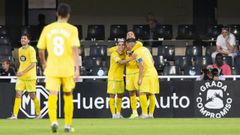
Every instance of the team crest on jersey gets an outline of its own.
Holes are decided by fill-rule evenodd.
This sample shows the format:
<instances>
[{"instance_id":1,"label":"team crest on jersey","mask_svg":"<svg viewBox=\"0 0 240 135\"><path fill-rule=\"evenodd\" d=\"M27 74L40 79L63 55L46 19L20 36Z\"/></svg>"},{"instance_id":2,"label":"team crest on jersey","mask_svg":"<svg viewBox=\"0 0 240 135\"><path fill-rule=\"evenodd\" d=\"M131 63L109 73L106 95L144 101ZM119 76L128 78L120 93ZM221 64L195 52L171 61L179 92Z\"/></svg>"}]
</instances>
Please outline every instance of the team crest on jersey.
<instances>
[{"instance_id":1,"label":"team crest on jersey","mask_svg":"<svg viewBox=\"0 0 240 135\"><path fill-rule=\"evenodd\" d=\"M26 62L26 58L23 54L21 57L20 55L20 60L24 62L25 60Z\"/></svg>"}]
</instances>

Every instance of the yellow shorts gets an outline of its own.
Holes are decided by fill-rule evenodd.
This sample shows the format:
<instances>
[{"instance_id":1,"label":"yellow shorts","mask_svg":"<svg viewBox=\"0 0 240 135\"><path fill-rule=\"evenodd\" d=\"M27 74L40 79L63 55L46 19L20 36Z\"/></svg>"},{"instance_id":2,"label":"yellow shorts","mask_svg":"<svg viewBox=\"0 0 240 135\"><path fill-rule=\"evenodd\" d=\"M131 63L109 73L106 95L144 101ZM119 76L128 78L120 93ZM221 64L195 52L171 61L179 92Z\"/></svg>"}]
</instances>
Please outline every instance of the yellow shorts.
<instances>
[{"instance_id":1,"label":"yellow shorts","mask_svg":"<svg viewBox=\"0 0 240 135\"><path fill-rule=\"evenodd\" d=\"M138 90L138 88L139 88L137 84L138 80L138 78L139 74L137 73L133 74L126 75L126 90L131 91Z\"/></svg>"},{"instance_id":2,"label":"yellow shorts","mask_svg":"<svg viewBox=\"0 0 240 135\"><path fill-rule=\"evenodd\" d=\"M117 80L108 80L107 93L110 94L123 94L124 92L124 81L122 80L123 81Z\"/></svg>"},{"instance_id":3,"label":"yellow shorts","mask_svg":"<svg viewBox=\"0 0 240 135\"><path fill-rule=\"evenodd\" d=\"M159 81L157 77L147 76L149 77L143 77L142 82L142 83L139 87L139 92L142 92L154 94L158 94L159 92Z\"/></svg>"},{"instance_id":4,"label":"yellow shorts","mask_svg":"<svg viewBox=\"0 0 240 135\"><path fill-rule=\"evenodd\" d=\"M36 80L25 80L17 79L15 89L19 91L23 91L26 90L28 92L36 92Z\"/></svg>"},{"instance_id":5,"label":"yellow shorts","mask_svg":"<svg viewBox=\"0 0 240 135\"><path fill-rule=\"evenodd\" d=\"M63 90L63 92L72 92L72 91L75 86L75 82L73 77L46 77L46 87L48 90L55 91L59 91L62 84Z\"/></svg>"}]
</instances>

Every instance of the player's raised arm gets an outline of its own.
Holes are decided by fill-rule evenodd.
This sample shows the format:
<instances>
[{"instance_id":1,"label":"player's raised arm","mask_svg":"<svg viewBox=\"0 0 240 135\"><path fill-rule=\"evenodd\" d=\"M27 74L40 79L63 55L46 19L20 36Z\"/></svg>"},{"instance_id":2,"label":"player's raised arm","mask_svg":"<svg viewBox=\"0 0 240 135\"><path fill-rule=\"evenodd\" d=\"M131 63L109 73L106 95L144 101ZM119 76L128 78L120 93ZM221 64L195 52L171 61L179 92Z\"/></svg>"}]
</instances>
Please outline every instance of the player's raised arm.
<instances>
[{"instance_id":1,"label":"player's raised arm","mask_svg":"<svg viewBox=\"0 0 240 135\"><path fill-rule=\"evenodd\" d=\"M130 58L121 60L118 61L119 64L126 64L131 61L135 59L136 59L136 55L133 54Z\"/></svg>"}]
</instances>

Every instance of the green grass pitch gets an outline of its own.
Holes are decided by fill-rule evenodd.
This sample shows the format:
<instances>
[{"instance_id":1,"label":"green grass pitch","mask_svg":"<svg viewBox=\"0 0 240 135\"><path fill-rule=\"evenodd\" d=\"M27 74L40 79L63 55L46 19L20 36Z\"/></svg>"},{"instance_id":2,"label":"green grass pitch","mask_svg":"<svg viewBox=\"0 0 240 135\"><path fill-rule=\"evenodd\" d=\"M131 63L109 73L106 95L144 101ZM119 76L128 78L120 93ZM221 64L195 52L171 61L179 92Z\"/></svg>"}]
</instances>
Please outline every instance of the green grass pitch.
<instances>
[{"instance_id":1,"label":"green grass pitch","mask_svg":"<svg viewBox=\"0 0 240 135\"><path fill-rule=\"evenodd\" d=\"M126 119L73 119L73 127L75 128L75 132L69 134L78 135L240 135L240 118L227 118L219 119L197 118L156 118L154 119L136 119L132 120ZM1 119L0 122L0 135L45 135L54 134L50 132L50 123L48 119L43 119L39 120L31 119L5 120ZM59 129L57 135L66 134L63 130L64 120L60 118L59 123Z\"/></svg>"}]
</instances>

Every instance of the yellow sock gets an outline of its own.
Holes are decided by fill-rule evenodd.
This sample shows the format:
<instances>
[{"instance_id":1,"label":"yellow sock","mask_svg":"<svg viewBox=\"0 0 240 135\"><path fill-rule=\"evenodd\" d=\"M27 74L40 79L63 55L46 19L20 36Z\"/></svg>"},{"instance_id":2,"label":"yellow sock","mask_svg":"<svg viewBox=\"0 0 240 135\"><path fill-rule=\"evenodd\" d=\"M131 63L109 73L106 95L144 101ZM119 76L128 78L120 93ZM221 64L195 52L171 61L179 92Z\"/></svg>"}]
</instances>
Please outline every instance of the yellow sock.
<instances>
[{"instance_id":1,"label":"yellow sock","mask_svg":"<svg viewBox=\"0 0 240 135\"><path fill-rule=\"evenodd\" d=\"M155 99L155 95L150 95L149 98L150 101L149 106L149 114L152 115L153 115L155 108L156 103Z\"/></svg>"},{"instance_id":2,"label":"yellow sock","mask_svg":"<svg viewBox=\"0 0 240 135\"><path fill-rule=\"evenodd\" d=\"M140 100L140 103L142 111L143 116L145 114L147 114L147 99L146 95L141 95L139 96Z\"/></svg>"},{"instance_id":3,"label":"yellow sock","mask_svg":"<svg viewBox=\"0 0 240 135\"><path fill-rule=\"evenodd\" d=\"M132 96L130 96L130 100L132 111L135 112L137 111L137 104L136 95Z\"/></svg>"},{"instance_id":4,"label":"yellow sock","mask_svg":"<svg viewBox=\"0 0 240 135\"><path fill-rule=\"evenodd\" d=\"M71 95L68 96L64 95L64 111L65 125L72 125L72 121L73 113L74 108L72 100L73 100L73 96Z\"/></svg>"},{"instance_id":5,"label":"yellow sock","mask_svg":"<svg viewBox=\"0 0 240 135\"><path fill-rule=\"evenodd\" d=\"M122 102L122 98L117 98L117 104L116 102L117 109L117 113L121 113Z\"/></svg>"},{"instance_id":6,"label":"yellow sock","mask_svg":"<svg viewBox=\"0 0 240 135\"><path fill-rule=\"evenodd\" d=\"M21 105L21 98L15 98L14 108L13 113L13 115L18 116L19 109Z\"/></svg>"},{"instance_id":7,"label":"yellow sock","mask_svg":"<svg viewBox=\"0 0 240 135\"><path fill-rule=\"evenodd\" d=\"M39 100L36 98L33 100L34 102L36 113L36 115L40 115L40 107Z\"/></svg>"},{"instance_id":8,"label":"yellow sock","mask_svg":"<svg viewBox=\"0 0 240 135\"><path fill-rule=\"evenodd\" d=\"M115 99L110 97L109 103L111 114L112 112L112 115L116 114L115 109Z\"/></svg>"},{"instance_id":9,"label":"yellow sock","mask_svg":"<svg viewBox=\"0 0 240 135\"><path fill-rule=\"evenodd\" d=\"M56 122L57 120L57 96L55 95L50 95L48 99L48 109L49 117L51 122Z\"/></svg>"}]
</instances>

